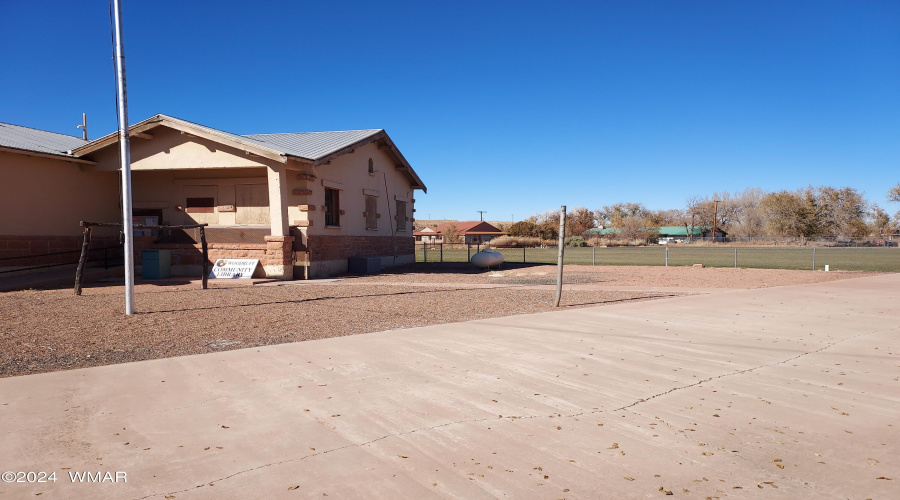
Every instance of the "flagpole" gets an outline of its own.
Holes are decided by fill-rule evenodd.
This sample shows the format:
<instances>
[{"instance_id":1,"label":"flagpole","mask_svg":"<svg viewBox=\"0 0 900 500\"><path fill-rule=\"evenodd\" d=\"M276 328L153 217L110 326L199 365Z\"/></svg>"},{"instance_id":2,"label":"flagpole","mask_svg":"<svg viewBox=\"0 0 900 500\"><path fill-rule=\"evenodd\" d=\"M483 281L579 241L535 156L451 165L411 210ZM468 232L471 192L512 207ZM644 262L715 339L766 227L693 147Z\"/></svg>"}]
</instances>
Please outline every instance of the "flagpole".
<instances>
[{"instance_id":1,"label":"flagpole","mask_svg":"<svg viewBox=\"0 0 900 500\"><path fill-rule=\"evenodd\" d=\"M122 208L124 243L125 289L125 314L131 316L134 312L134 273L132 195L130 153L130 145L128 131L128 125L124 46L122 30L122 20L120 0L113 0L115 43L115 58L119 131L119 141L122 187Z\"/></svg>"}]
</instances>

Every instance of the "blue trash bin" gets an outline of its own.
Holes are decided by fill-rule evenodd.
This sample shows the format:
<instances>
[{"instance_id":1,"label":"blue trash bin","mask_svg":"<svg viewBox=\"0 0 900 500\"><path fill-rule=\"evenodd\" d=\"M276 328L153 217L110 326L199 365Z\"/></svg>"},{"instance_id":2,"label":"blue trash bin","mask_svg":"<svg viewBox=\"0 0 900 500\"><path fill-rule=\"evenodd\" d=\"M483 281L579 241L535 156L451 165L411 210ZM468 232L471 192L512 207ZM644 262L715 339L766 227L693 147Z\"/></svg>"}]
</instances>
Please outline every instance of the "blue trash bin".
<instances>
[{"instance_id":1,"label":"blue trash bin","mask_svg":"<svg viewBox=\"0 0 900 500\"><path fill-rule=\"evenodd\" d=\"M167 279L171 277L171 250L143 250L141 255L142 257L142 277L145 279Z\"/></svg>"}]
</instances>

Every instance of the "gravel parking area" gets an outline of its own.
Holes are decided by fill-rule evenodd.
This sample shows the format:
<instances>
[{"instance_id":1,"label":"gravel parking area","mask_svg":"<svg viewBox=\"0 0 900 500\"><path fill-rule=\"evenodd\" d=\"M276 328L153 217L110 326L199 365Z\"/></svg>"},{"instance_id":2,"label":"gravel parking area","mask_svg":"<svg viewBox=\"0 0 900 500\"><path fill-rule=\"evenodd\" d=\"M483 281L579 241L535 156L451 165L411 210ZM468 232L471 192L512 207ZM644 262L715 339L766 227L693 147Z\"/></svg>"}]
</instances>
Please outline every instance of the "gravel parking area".
<instances>
[{"instance_id":1,"label":"gravel parking area","mask_svg":"<svg viewBox=\"0 0 900 500\"><path fill-rule=\"evenodd\" d=\"M124 316L124 288L120 282L89 283L81 297L74 296L71 289L33 290L0 293L0 377L12 376L349 335L404 328L547 311L552 309L556 266L522 266L482 272L467 265L418 264L377 275L283 284L257 281L211 281L209 290L199 290L199 282L181 281L139 282L135 290L137 315ZM746 288L800 284L870 275L878 273L830 273L807 271L693 268L566 266L565 284L601 284L604 290L565 290L561 307L574 308L664 298L691 292L695 288ZM654 287L676 287L684 291L652 291ZM618 285L628 290L609 290Z\"/></svg>"}]
</instances>

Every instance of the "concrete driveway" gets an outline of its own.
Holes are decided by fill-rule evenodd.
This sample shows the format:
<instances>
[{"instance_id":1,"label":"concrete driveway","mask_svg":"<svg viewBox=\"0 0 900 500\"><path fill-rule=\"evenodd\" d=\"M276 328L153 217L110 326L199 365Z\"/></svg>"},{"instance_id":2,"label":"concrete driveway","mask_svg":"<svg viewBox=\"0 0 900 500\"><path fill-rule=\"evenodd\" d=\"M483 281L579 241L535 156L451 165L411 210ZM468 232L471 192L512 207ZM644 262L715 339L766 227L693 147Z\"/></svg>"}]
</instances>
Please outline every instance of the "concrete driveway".
<instances>
[{"instance_id":1,"label":"concrete driveway","mask_svg":"<svg viewBox=\"0 0 900 500\"><path fill-rule=\"evenodd\" d=\"M900 498L900 273L811 285L735 291L435 326L120 365L0 379L0 468L25 482L0 482L2 498L419 498L755 498ZM41 473L54 474L55 482L37 482Z\"/></svg>"}]
</instances>

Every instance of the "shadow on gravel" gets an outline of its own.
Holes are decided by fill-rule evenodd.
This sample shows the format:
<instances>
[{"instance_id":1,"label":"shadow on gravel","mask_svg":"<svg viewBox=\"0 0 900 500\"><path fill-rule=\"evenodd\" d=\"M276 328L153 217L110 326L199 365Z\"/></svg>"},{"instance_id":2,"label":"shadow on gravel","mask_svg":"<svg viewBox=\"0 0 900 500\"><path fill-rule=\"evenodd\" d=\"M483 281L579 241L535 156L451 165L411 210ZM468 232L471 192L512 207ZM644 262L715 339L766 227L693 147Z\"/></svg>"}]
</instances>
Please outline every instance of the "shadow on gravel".
<instances>
[{"instance_id":1,"label":"shadow on gravel","mask_svg":"<svg viewBox=\"0 0 900 500\"><path fill-rule=\"evenodd\" d=\"M341 300L374 297L382 297L408 295L451 292L456 291L470 291L470 288L440 288L442 289L428 290L402 291L400 292L356 295L340 296L327 296L304 299L261 302L257 302L245 304L231 304L227 305L176 309L161 310L155 311L138 312L137 314L151 314L194 311L228 309L269 305L290 304L299 304L313 302L332 300ZM498 289L515 287L497 287Z\"/></svg>"}]
</instances>

